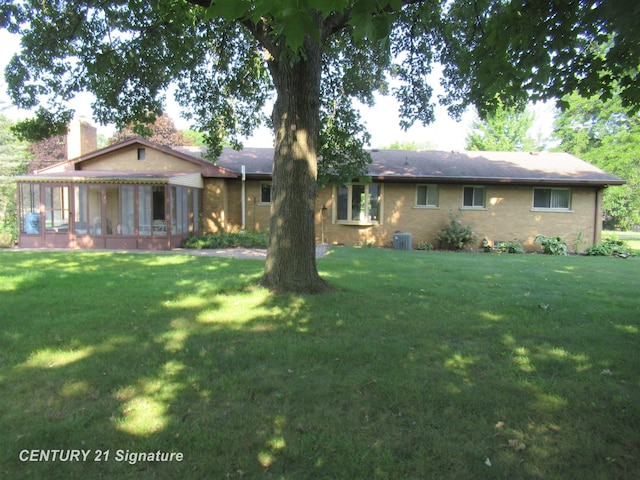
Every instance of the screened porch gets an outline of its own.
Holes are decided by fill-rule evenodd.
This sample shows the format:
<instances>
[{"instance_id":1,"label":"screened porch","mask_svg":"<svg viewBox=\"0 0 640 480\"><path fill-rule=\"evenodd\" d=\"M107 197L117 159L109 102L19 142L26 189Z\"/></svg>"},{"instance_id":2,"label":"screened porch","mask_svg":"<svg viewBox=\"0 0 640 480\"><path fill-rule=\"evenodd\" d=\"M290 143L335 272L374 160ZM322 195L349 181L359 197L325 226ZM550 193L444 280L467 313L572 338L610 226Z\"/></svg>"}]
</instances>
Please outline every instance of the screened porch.
<instances>
[{"instance_id":1,"label":"screened porch","mask_svg":"<svg viewBox=\"0 0 640 480\"><path fill-rule=\"evenodd\" d=\"M199 231L199 217L202 193L202 180L200 174L132 174L113 177L113 172L98 172L82 172L82 176L67 178L56 174L18 177L19 246L24 247L94 248L99 249L153 249L164 250L179 247L185 238Z\"/></svg>"}]
</instances>

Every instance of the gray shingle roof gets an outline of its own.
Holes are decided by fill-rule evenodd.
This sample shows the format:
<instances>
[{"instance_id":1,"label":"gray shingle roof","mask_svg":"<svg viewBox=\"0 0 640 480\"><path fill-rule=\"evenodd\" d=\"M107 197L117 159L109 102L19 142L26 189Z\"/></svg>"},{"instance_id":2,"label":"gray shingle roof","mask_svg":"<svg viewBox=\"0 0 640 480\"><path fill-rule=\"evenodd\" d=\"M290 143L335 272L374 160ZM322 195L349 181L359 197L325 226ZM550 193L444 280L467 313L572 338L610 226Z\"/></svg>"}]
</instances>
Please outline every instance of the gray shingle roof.
<instances>
[{"instance_id":1,"label":"gray shingle roof","mask_svg":"<svg viewBox=\"0 0 640 480\"><path fill-rule=\"evenodd\" d=\"M622 179L567 153L543 152L483 152L467 151L455 152L433 151L405 151L375 150L371 152L373 162L369 167L369 175L376 180L422 182L544 184L620 185L626 182ZM272 170L273 148L247 148L238 152L226 147L216 165L230 170L239 171L244 164L248 175L270 175ZM191 155L200 156L204 149L200 147L173 147L178 150Z\"/></svg>"}]
</instances>

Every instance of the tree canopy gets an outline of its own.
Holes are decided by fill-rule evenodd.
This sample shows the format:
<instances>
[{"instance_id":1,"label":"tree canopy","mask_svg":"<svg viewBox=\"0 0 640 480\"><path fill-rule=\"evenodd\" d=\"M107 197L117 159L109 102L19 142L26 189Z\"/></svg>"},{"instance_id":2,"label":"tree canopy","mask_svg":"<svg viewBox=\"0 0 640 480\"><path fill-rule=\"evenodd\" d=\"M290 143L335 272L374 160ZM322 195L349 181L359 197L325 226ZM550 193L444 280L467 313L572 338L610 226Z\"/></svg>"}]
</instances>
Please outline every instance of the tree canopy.
<instances>
[{"instance_id":1,"label":"tree canopy","mask_svg":"<svg viewBox=\"0 0 640 480\"><path fill-rule=\"evenodd\" d=\"M529 134L535 119L535 114L528 108L523 110L514 107L508 108L500 106L483 120L479 118L474 121L466 140L466 149L470 150L491 151L539 151L544 149L544 142L540 139L535 139Z\"/></svg>"},{"instance_id":2,"label":"tree canopy","mask_svg":"<svg viewBox=\"0 0 640 480\"><path fill-rule=\"evenodd\" d=\"M608 188L604 193L605 227L610 229L617 228L627 230L640 223L640 115L630 113L624 108L622 99L615 94L611 99L605 100L595 96L586 99L574 94L563 98L570 107L558 113L554 125L554 135L560 142L559 149L569 152L627 180L627 185Z\"/></svg>"},{"instance_id":3,"label":"tree canopy","mask_svg":"<svg viewBox=\"0 0 640 480\"><path fill-rule=\"evenodd\" d=\"M159 144L159 145L172 146L178 145L183 146L193 145L193 137L189 137L183 132L177 129L172 119L165 112L155 119L153 124L145 126L145 131L141 132L134 131L134 125L130 125L116 132L108 139L107 143L111 145L139 135L139 133L143 133L145 138L152 142Z\"/></svg>"},{"instance_id":4,"label":"tree canopy","mask_svg":"<svg viewBox=\"0 0 640 480\"><path fill-rule=\"evenodd\" d=\"M369 139L352 100L372 104L374 91L393 94L400 102L401 127L407 128L414 122L430 123L434 120L433 90L427 78L435 61L443 64L445 93L440 99L455 116L473 104L483 117L501 102L508 106L524 104L527 100L559 97L572 90L611 96L613 80L617 81L624 105L636 109L640 104L640 84L636 80L640 58L640 35L633 21L640 9L635 0L608 2L600 0L511 0L215 0L172 0L95 2L87 0L17 0L0 5L0 26L22 35L22 52L7 66L6 77L14 103L24 108L39 107L37 120L23 125L23 134L47 136L61 130L71 114L64 105L78 90L94 92L93 111L98 121L123 127L133 122L151 123L161 112L168 87L176 83L176 98L196 128L202 131L214 157L226 137L239 148L241 139L265 121L273 127L275 140L270 241L263 284L278 290L320 291L324 288L315 266L314 200L317 181L345 182L361 174L369 159L364 149ZM262 109L271 98L275 98L272 115L266 119ZM389 75L397 79L399 87L389 88Z\"/></svg>"}]
</instances>

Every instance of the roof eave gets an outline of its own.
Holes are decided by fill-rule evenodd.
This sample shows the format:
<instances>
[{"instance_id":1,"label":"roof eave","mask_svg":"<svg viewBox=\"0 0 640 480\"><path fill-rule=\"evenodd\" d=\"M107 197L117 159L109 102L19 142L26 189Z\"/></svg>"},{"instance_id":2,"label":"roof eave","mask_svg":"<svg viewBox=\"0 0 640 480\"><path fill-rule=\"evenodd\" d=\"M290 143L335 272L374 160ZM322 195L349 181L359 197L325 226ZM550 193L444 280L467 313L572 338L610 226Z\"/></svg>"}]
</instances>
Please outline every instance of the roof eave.
<instances>
[{"instance_id":1,"label":"roof eave","mask_svg":"<svg viewBox=\"0 0 640 480\"><path fill-rule=\"evenodd\" d=\"M500 184L523 185L559 185L582 186L601 187L625 185L627 181L620 179L592 179L558 178L547 179L539 178L521 178L487 177L466 177L458 176L454 177L444 176L413 176L391 175L371 175L372 181L385 182L412 183L430 183L453 184Z\"/></svg>"}]
</instances>

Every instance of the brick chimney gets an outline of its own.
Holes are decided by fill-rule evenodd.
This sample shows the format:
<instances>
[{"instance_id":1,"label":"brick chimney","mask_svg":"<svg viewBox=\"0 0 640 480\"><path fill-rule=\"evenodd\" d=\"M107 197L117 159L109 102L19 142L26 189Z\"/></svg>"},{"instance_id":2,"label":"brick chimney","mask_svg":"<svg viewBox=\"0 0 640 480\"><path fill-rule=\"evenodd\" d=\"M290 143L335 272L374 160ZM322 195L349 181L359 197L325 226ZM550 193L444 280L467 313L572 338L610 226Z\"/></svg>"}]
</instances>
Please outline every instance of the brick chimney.
<instances>
[{"instance_id":1,"label":"brick chimney","mask_svg":"<svg viewBox=\"0 0 640 480\"><path fill-rule=\"evenodd\" d=\"M80 119L74 119L70 122L67 137L67 159L73 159L97 150L97 128L88 122Z\"/></svg>"}]
</instances>

